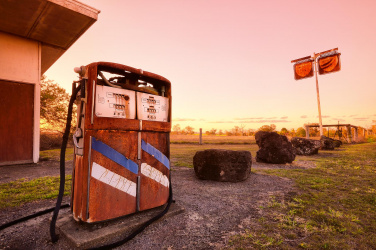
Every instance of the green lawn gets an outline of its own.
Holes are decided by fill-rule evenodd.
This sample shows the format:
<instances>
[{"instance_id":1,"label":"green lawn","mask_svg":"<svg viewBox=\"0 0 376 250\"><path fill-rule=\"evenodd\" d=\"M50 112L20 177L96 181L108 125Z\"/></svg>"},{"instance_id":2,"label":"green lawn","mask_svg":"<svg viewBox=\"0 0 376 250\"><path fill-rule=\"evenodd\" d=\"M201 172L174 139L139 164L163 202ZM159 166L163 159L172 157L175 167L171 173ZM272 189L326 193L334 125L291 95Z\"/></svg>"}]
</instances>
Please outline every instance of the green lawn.
<instances>
[{"instance_id":1,"label":"green lawn","mask_svg":"<svg viewBox=\"0 0 376 250\"><path fill-rule=\"evenodd\" d=\"M223 144L206 144L202 145L194 144L171 144L170 151L171 149L171 165L176 166L182 166L189 167L193 168L193 158L196 152L201 150L212 149L217 149L240 150L246 150L251 152L252 156L255 156L257 149L258 151L258 146L255 144L231 144L227 145Z\"/></svg>"},{"instance_id":2,"label":"green lawn","mask_svg":"<svg viewBox=\"0 0 376 250\"><path fill-rule=\"evenodd\" d=\"M232 237L229 246L233 248L280 248L284 249L295 248L324 249L376 249L376 143L345 145L340 150L332 151L327 157L317 160L318 167L313 169L270 170L258 171L261 173L289 178L295 180L297 194L287 198L279 197L272 197L267 207L263 208L265 216L259 218L259 227L246 229L244 233Z\"/></svg>"},{"instance_id":3,"label":"green lawn","mask_svg":"<svg viewBox=\"0 0 376 250\"><path fill-rule=\"evenodd\" d=\"M60 177L44 177L31 180L20 179L12 182L0 184L0 209L2 208L18 206L28 202L39 200L48 199L54 199L58 197ZM64 195L70 195L71 186L71 174L66 176L65 190Z\"/></svg>"},{"instance_id":4,"label":"green lawn","mask_svg":"<svg viewBox=\"0 0 376 250\"><path fill-rule=\"evenodd\" d=\"M296 160L312 160L316 162L318 168L302 169L291 169L257 170L258 174L274 175L295 180L295 192L286 197L271 197L268 206L260 207L263 211L263 215L258 218L256 226L249 228L245 228L243 233L231 237L227 247L235 249L252 248L278 248L285 249L298 248L321 249L376 249L376 142L352 145L345 145L334 151L320 151L320 156L304 157L298 156ZM0 184L0 208L11 206L17 206L24 203L44 199L55 199L58 193L59 177L45 177L29 181L23 179L8 183ZM171 144L171 162L173 166L180 166L193 167L192 159L196 151L212 148L236 150L249 150L254 158L258 147L254 144L206 144L202 145L194 144ZM59 151L42 152L48 159L58 159ZM67 176L66 190L65 195L69 195L70 191L71 176ZM67 151L67 160L74 153Z\"/></svg>"}]
</instances>

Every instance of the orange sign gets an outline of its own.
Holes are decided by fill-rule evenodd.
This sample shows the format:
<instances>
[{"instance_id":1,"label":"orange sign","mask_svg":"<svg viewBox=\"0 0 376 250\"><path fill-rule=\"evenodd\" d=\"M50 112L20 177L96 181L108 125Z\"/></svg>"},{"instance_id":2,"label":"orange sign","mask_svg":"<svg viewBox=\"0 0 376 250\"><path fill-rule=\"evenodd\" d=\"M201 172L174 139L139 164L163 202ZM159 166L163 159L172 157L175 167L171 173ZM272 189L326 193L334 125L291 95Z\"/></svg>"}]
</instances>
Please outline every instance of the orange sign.
<instances>
[{"instance_id":1,"label":"orange sign","mask_svg":"<svg viewBox=\"0 0 376 250\"><path fill-rule=\"evenodd\" d=\"M319 57L318 60L318 65L319 69L318 73L321 74L325 74L338 71L341 69L340 60L340 54L329 55L331 56Z\"/></svg>"},{"instance_id":2,"label":"orange sign","mask_svg":"<svg viewBox=\"0 0 376 250\"><path fill-rule=\"evenodd\" d=\"M313 61L311 60L309 61L307 61L294 64L295 79L297 80L305 78L312 77L314 72L313 69Z\"/></svg>"}]
</instances>

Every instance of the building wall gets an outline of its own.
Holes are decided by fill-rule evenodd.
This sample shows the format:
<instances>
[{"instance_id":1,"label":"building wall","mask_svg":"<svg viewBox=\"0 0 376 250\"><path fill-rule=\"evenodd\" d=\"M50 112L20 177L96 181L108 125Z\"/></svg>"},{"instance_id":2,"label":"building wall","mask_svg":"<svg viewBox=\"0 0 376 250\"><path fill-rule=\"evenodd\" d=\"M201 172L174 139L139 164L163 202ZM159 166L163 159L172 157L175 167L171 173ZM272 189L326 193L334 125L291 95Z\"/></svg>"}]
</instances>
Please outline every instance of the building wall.
<instances>
[{"instance_id":1,"label":"building wall","mask_svg":"<svg viewBox=\"0 0 376 250\"><path fill-rule=\"evenodd\" d=\"M28 85L33 85L34 96L33 105L34 115L32 135L32 140L33 149L31 161L36 163L39 159L40 129L40 86L41 64L41 43L1 32L0 33L0 80L10 83L19 84L25 84L25 89L31 87ZM5 110L0 110L0 112L9 112L6 108L6 103L0 106ZM5 131L0 131L1 136L6 136ZM14 163L24 163L24 160L20 161L14 160ZM9 114L10 117L13 114ZM0 166L1 164L1 158L0 160Z\"/></svg>"}]
</instances>

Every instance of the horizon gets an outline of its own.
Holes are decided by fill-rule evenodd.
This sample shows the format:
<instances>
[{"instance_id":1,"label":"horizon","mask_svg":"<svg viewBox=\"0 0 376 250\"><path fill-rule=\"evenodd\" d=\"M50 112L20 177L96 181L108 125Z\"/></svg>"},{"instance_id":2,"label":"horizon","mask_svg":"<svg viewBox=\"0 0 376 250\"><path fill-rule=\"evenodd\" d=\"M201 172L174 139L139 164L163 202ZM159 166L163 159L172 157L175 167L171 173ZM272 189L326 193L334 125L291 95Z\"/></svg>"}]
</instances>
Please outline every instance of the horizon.
<instances>
[{"instance_id":1,"label":"horizon","mask_svg":"<svg viewBox=\"0 0 376 250\"><path fill-rule=\"evenodd\" d=\"M376 22L374 12L376 1L330 1L302 2L297 0L260 2L242 1L181 1L163 0L158 2L149 0L133 2L93 0L80 1L100 10L98 20L44 75L58 83L70 93L72 81L78 79L72 68L98 61L115 62L159 74L172 82L172 126L179 124L183 128L188 126L205 131L213 128L226 130L245 125L245 129L257 129L264 125L276 124L276 130L304 127L304 123L318 123L318 114L315 77L295 81L292 60L337 47L341 55L341 71L318 77L323 124L347 123L367 128L376 120L376 97L376 82L372 68L376 54Z\"/></svg>"}]
</instances>

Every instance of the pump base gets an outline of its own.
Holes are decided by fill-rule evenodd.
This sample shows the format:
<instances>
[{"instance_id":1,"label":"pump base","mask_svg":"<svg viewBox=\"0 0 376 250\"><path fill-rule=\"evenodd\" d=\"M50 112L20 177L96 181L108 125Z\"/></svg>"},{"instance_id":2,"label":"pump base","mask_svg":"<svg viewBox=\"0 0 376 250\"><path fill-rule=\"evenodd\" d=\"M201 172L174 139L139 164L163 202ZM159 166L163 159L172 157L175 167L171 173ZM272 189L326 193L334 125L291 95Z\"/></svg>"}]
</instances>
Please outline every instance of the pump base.
<instances>
[{"instance_id":1,"label":"pump base","mask_svg":"<svg viewBox=\"0 0 376 250\"><path fill-rule=\"evenodd\" d=\"M148 220L163 210L166 206L162 206L156 208L130 215L117 219L109 221L90 224L84 223L80 223L74 220L71 214L65 214L61 215L57 222L57 227L62 236L67 238L70 243L73 247L83 249L94 247L96 247L113 242L119 237L123 238L139 227ZM184 212L184 208L174 203L172 203L168 212L162 217L165 219Z\"/></svg>"}]
</instances>

